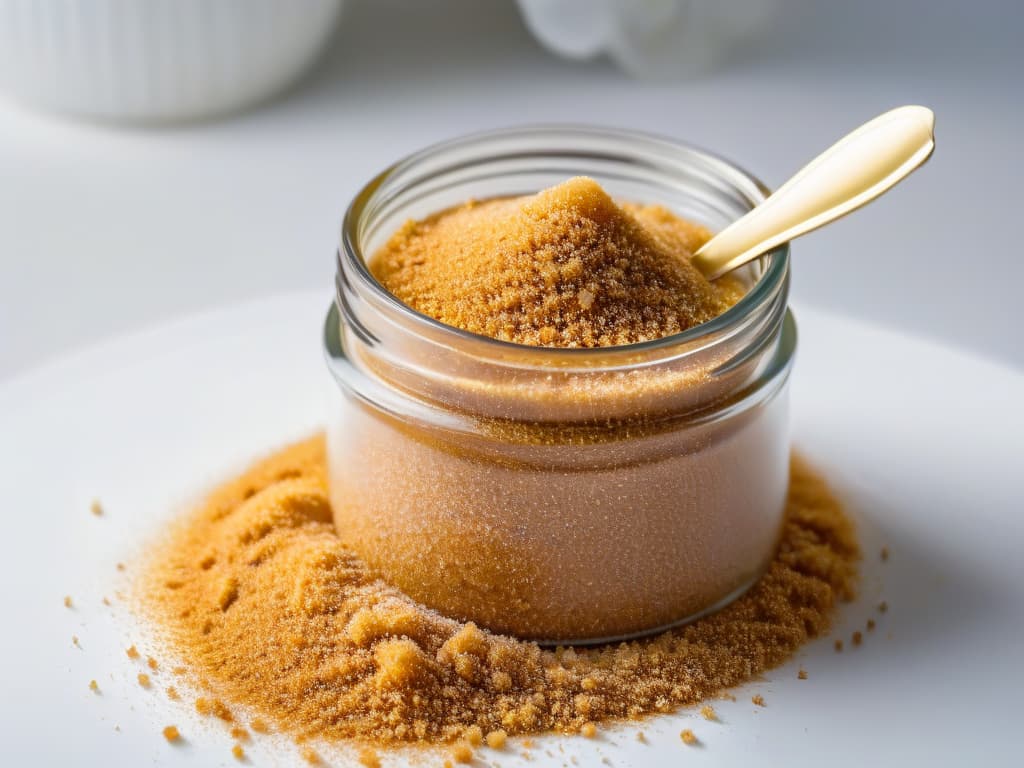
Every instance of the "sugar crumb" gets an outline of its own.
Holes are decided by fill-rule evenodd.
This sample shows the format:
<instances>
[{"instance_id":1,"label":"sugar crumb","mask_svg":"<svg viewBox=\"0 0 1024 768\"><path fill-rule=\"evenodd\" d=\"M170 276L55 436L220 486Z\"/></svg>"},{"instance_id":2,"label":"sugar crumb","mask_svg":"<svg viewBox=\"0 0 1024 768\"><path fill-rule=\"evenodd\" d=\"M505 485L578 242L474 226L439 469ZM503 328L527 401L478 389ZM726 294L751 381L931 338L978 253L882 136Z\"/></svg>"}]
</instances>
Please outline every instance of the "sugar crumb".
<instances>
[{"instance_id":1,"label":"sugar crumb","mask_svg":"<svg viewBox=\"0 0 1024 768\"><path fill-rule=\"evenodd\" d=\"M597 734L597 728L595 723L588 721L583 724L580 729L581 735L589 739L595 738Z\"/></svg>"},{"instance_id":2,"label":"sugar crumb","mask_svg":"<svg viewBox=\"0 0 1024 768\"><path fill-rule=\"evenodd\" d=\"M367 746L362 748L358 754L357 759L360 765L364 768L380 768L381 762L377 752L371 747Z\"/></svg>"},{"instance_id":3,"label":"sugar crumb","mask_svg":"<svg viewBox=\"0 0 1024 768\"><path fill-rule=\"evenodd\" d=\"M73 607L73 601L71 596L68 595L63 598L63 603L64 607L69 609Z\"/></svg>"},{"instance_id":4,"label":"sugar crumb","mask_svg":"<svg viewBox=\"0 0 1024 768\"><path fill-rule=\"evenodd\" d=\"M756 705L761 707L765 707L766 703L764 697L760 694L756 694L751 699L752 703Z\"/></svg>"},{"instance_id":5,"label":"sugar crumb","mask_svg":"<svg viewBox=\"0 0 1024 768\"><path fill-rule=\"evenodd\" d=\"M802 669L799 669L797 677L801 680L806 680L808 677L806 670Z\"/></svg>"},{"instance_id":6,"label":"sugar crumb","mask_svg":"<svg viewBox=\"0 0 1024 768\"><path fill-rule=\"evenodd\" d=\"M452 759L457 763L463 764L471 762L473 757L473 749L467 742L461 741L456 743L452 746L451 753Z\"/></svg>"},{"instance_id":7,"label":"sugar crumb","mask_svg":"<svg viewBox=\"0 0 1024 768\"><path fill-rule=\"evenodd\" d=\"M507 742L507 735L506 731L500 729L487 733L486 740L488 746L494 749L503 749Z\"/></svg>"},{"instance_id":8,"label":"sugar crumb","mask_svg":"<svg viewBox=\"0 0 1024 768\"><path fill-rule=\"evenodd\" d=\"M89 683L89 689L94 692L99 692L99 687L97 681L93 678Z\"/></svg>"},{"instance_id":9,"label":"sugar crumb","mask_svg":"<svg viewBox=\"0 0 1024 768\"><path fill-rule=\"evenodd\" d=\"M149 676L145 673L139 673L137 676L138 684L144 688L149 688L151 684L151 680Z\"/></svg>"},{"instance_id":10,"label":"sugar crumb","mask_svg":"<svg viewBox=\"0 0 1024 768\"><path fill-rule=\"evenodd\" d=\"M705 720L712 721L717 721L717 714L714 708L710 705L706 705L701 708L700 713Z\"/></svg>"},{"instance_id":11,"label":"sugar crumb","mask_svg":"<svg viewBox=\"0 0 1024 768\"><path fill-rule=\"evenodd\" d=\"M226 722L233 722L234 718L229 708L220 700L203 697L198 697L195 701L195 708L198 713L203 716L213 716Z\"/></svg>"},{"instance_id":12,"label":"sugar crumb","mask_svg":"<svg viewBox=\"0 0 1024 768\"><path fill-rule=\"evenodd\" d=\"M854 646L859 646L862 644L863 636L860 631L854 631L852 635L852 642Z\"/></svg>"},{"instance_id":13,"label":"sugar crumb","mask_svg":"<svg viewBox=\"0 0 1024 768\"><path fill-rule=\"evenodd\" d=\"M98 499L93 499L90 504L90 511L94 516L99 517L104 514L104 510L101 503Z\"/></svg>"},{"instance_id":14,"label":"sugar crumb","mask_svg":"<svg viewBox=\"0 0 1024 768\"><path fill-rule=\"evenodd\" d=\"M177 742L181 737L179 730L175 725L169 725L164 728L162 732L165 739L169 742ZM119 726L115 729L119 730Z\"/></svg>"},{"instance_id":15,"label":"sugar crumb","mask_svg":"<svg viewBox=\"0 0 1024 768\"><path fill-rule=\"evenodd\" d=\"M126 651L127 657L133 660L140 658L140 654L135 645L133 643Z\"/></svg>"},{"instance_id":16,"label":"sugar crumb","mask_svg":"<svg viewBox=\"0 0 1024 768\"><path fill-rule=\"evenodd\" d=\"M697 744L698 740L697 738L691 729L685 729L680 732L680 737L684 744L692 746Z\"/></svg>"}]
</instances>

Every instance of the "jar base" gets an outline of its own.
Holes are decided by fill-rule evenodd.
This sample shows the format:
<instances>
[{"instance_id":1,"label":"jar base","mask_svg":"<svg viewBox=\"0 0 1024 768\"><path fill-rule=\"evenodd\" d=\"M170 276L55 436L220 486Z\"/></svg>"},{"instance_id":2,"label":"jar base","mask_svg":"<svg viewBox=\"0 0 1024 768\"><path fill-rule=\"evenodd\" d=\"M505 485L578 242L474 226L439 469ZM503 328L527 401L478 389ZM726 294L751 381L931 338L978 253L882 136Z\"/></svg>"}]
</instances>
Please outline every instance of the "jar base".
<instances>
[{"instance_id":1,"label":"jar base","mask_svg":"<svg viewBox=\"0 0 1024 768\"><path fill-rule=\"evenodd\" d=\"M692 623L723 609L741 597L757 583L767 569L767 565L742 585L711 605L677 620L650 628L628 633L595 638L560 640L530 640L542 647L596 646L627 642L657 635Z\"/></svg>"}]
</instances>

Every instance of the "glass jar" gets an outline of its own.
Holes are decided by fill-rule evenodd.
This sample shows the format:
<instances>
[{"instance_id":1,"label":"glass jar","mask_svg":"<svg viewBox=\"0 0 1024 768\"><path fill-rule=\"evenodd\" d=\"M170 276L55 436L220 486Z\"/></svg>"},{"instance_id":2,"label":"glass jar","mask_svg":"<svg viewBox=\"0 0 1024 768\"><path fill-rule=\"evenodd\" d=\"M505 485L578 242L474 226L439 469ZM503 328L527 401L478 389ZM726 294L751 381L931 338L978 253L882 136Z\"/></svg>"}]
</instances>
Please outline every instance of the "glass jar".
<instances>
[{"instance_id":1,"label":"glass jar","mask_svg":"<svg viewBox=\"0 0 1024 768\"><path fill-rule=\"evenodd\" d=\"M787 381L795 347L795 327L787 308L789 247L781 247L740 273L750 288L743 298L720 317L685 332L645 343L598 349L550 349L511 344L446 326L405 306L375 281L366 263L400 225L472 199L528 195L578 174L593 177L617 200L661 204L684 218L717 230L766 198L765 186L733 165L692 147L630 132L574 127L514 129L477 135L429 148L390 167L359 192L346 213L338 257L337 298L324 326L327 360L338 386L327 429L330 495L338 533L373 570L414 598L448 616L547 644L618 640L682 623L724 605L752 585L773 557L783 521L789 462Z\"/></svg>"}]
</instances>

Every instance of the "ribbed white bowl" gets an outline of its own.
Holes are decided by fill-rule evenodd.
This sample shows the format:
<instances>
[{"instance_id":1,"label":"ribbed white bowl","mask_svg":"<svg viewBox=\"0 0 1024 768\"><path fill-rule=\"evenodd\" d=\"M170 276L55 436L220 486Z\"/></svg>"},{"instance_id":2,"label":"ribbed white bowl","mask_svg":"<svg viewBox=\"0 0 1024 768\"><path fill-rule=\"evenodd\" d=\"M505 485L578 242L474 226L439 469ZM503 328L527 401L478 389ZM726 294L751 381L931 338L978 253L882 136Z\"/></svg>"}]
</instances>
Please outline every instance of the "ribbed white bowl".
<instances>
[{"instance_id":1,"label":"ribbed white bowl","mask_svg":"<svg viewBox=\"0 0 1024 768\"><path fill-rule=\"evenodd\" d=\"M268 97L294 81L312 64L332 34L343 0L0 0L0 89L21 102L44 109L101 119L136 121L182 120L233 111Z\"/></svg>"}]
</instances>

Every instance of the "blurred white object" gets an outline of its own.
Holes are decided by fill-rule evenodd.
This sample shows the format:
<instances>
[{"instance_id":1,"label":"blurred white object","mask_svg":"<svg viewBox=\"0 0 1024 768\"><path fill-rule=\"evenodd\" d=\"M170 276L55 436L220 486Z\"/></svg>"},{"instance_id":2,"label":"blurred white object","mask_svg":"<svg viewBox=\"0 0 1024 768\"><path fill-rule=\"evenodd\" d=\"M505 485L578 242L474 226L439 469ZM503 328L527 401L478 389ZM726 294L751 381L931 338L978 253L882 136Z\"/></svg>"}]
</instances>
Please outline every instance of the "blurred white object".
<instances>
[{"instance_id":1,"label":"blurred white object","mask_svg":"<svg viewBox=\"0 0 1024 768\"><path fill-rule=\"evenodd\" d=\"M333 32L343 0L0 0L0 90L29 106L98 119L133 121L173 121L234 111L270 96L293 82L314 62Z\"/></svg>"},{"instance_id":2,"label":"blurred white object","mask_svg":"<svg viewBox=\"0 0 1024 768\"><path fill-rule=\"evenodd\" d=\"M569 58L584 59L607 53L624 69L634 76L662 78L689 74L706 68L731 47L757 33L774 15L775 3L771 0L518 0L526 24L541 43L554 52Z\"/></svg>"}]
</instances>

